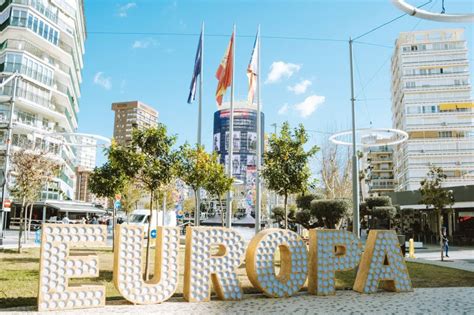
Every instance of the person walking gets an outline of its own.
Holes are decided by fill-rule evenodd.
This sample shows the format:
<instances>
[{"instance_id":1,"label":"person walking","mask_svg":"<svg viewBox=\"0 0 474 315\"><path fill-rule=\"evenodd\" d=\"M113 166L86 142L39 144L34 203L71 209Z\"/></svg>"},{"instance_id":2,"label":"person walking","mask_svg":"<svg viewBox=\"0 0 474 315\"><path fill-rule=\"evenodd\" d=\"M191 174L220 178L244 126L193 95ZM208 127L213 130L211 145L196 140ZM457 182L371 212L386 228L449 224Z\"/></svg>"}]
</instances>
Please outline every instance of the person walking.
<instances>
[{"instance_id":1,"label":"person walking","mask_svg":"<svg viewBox=\"0 0 474 315\"><path fill-rule=\"evenodd\" d=\"M443 244L443 248L445 251L445 255L448 259L449 257L448 253L449 247L448 241L449 242L448 238L446 234L446 230L444 230L442 236Z\"/></svg>"}]
</instances>

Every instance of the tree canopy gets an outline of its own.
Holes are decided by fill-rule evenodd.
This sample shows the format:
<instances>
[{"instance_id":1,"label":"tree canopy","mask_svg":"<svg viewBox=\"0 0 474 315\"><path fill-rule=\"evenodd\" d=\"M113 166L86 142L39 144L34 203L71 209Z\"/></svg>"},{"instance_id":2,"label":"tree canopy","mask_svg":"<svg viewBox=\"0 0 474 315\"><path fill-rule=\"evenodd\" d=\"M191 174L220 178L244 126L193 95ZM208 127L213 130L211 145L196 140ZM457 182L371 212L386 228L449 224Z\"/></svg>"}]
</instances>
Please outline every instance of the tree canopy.
<instances>
[{"instance_id":1,"label":"tree canopy","mask_svg":"<svg viewBox=\"0 0 474 315\"><path fill-rule=\"evenodd\" d=\"M262 174L268 188L274 191L280 195L284 196L285 228L288 228L287 211L287 203L288 195L296 193L304 193L307 189L307 184L311 175L309 164L309 160L318 150L318 146L312 146L306 151L304 147L308 140L308 135L302 123L296 128L292 130L288 122L284 122L281 128L280 134L272 134L268 142L268 149L264 155L264 166L262 170Z\"/></svg>"}]
</instances>

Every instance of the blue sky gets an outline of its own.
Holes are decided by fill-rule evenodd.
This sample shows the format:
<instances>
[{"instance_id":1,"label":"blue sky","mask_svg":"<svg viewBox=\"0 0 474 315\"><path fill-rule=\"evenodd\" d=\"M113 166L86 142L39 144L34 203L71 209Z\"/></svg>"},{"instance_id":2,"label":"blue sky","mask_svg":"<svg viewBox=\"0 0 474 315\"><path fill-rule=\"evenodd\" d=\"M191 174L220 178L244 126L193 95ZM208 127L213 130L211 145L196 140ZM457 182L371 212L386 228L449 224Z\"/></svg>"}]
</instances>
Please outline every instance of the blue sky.
<instances>
[{"instance_id":1,"label":"blue sky","mask_svg":"<svg viewBox=\"0 0 474 315\"><path fill-rule=\"evenodd\" d=\"M110 103L118 101L139 100L156 108L160 114L160 121L167 125L171 133L177 134L179 143L196 141L197 117L197 104L186 104L201 21L206 23L204 62L203 142L210 150L212 137L213 113L217 109L214 96L217 83L214 75L228 43L234 22L237 26L235 77L235 99L245 99L248 87L246 73L257 25L261 25L262 36L312 38L307 40L263 38L261 46L262 88L262 103L266 118L266 131L272 131L270 124L288 120L293 126L301 122L310 130L332 132L350 127L350 97L348 43L343 41L321 41L314 38L345 40L359 35L402 14L388 0L358 1L266 1L139 1L85 0L85 10L88 35L85 54L79 118L79 131L109 136L113 134L113 114ZM376 45L354 44L357 105L357 127L391 127L390 94L390 59L398 33L404 31L446 28L464 28L469 48L472 73L474 33L472 25L437 23L406 16L360 39L360 41ZM474 2L446 0L447 12L474 12ZM312 133L311 143L318 144L325 140L326 134ZM441 0L434 0L425 7L440 12ZM154 35L145 33L175 33L176 35ZM418 5L427 1L411 0L412 4Z\"/></svg>"}]
</instances>

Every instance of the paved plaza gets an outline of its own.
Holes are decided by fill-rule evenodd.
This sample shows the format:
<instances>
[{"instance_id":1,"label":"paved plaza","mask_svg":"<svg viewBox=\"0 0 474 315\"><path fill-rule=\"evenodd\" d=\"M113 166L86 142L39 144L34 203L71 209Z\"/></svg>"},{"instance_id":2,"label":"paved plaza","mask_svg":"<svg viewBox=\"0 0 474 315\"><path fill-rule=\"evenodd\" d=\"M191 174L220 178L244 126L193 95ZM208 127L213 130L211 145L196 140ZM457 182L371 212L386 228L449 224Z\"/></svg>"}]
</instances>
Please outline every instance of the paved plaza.
<instances>
[{"instance_id":1,"label":"paved plaza","mask_svg":"<svg viewBox=\"0 0 474 315\"><path fill-rule=\"evenodd\" d=\"M474 272L474 247L451 247L449 251L449 258L444 257L444 261L440 261L440 251L439 247L433 246L428 247L430 248L418 250L415 254L415 259L407 258L407 261L411 261L415 262L428 264L457 269Z\"/></svg>"},{"instance_id":2,"label":"paved plaza","mask_svg":"<svg viewBox=\"0 0 474 315\"><path fill-rule=\"evenodd\" d=\"M474 314L474 288L427 288L425 289L417 289L413 292L407 293L390 293L386 292L368 295L357 293L353 291L337 291L335 296L322 297L301 293L293 297L277 299L267 298L261 295L246 295L243 301L235 302L212 301L205 303L187 303L181 298L173 298L164 303L146 306L141 306L126 304L109 304L103 308L61 312L67 314L107 314L111 313L136 314L204 314L208 315L215 314L343 314ZM7 310L13 314L27 311L33 313L35 309L30 308L18 308Z\"/></svg>"}]
</instances>

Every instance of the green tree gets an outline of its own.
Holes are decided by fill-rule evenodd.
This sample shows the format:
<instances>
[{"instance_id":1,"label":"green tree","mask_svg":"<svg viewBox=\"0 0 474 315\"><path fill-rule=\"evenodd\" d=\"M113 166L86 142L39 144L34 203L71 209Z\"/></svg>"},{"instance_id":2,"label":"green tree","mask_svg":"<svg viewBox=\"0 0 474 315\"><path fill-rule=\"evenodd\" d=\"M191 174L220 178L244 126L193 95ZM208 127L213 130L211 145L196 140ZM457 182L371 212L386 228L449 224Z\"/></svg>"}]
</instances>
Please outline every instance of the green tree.
<instances>
[{"instance_id":1,"label":"green tree","mask_svg":"<svg viewBox=\"0 0 474 315\"><path fill-rule=\"evenodd\" d=\"M311 208L311 202L316 199L323 199L323 195L317 194L307 194L305 195L299 195L296 199L296 204L298 209L295 215L295 222L303 226L304 228L309 229L315 228L320 226L318 221L316 217L312 215Z\"/></svg>"},{"instance_id":2,"label":"green tree","mask_svg":"<svg viewBox=\"0 0 474 315\"><path fill-rule=\"evenodd\" d=\"M217 199L219 204L222 205L222 201L223 195L227 192L232 188L233 178L229 177L226 173L223 165L219 163L217 154L213 153L210 157L208 165L207 164L208 177L204 184L204 188L209 194ZM223 209L221 209L222 226L226 225L225 224L225 218Z\"/></svg>"},{"instance_id":3,"label":"green tree","mask_svg":"<svg viewBox=\"0 0 474 315\"><path fill-rule=\"evenodd\" d=\"M105 162L101 167L95 167L89 178L88 182L88 186L91 192L99 197L112 198L117 194L121 193L127 181L125 174L118 168L114 166L109 162Z\"/></svg>"},{"instance_id":4,"label":"green tree","mask_svg":"<svg viewBox=\"0 0 474 315\"><path fill-rule=\"evenodd\" d=\"M288 229L288 218L287 203L289 195L295 193L303 193L307 188L308 181L311 175L309 167L309 160L318 150L318 146L313 146L306 150L303 148L308 141L308 137L307 133L302 125L292 131L287 121L282 126L279 136L273 133L268 142L268 149L264 155L264 167L262 171L263 176L269 189L273 190L280 195L284 196L285 229Z\"/></svg>"},{"instance_id":5,"label":"green tree","mask_svg":"<svg viewBox=\"0 0 474 315\"><path fill-rule=\"evenodd\" d=\"M128 218L130 213L137 209L138 203L143 196L142 189L139 184L133 181L130 180L126 181L121 190L121 209L126 213Z\"/></svg>"},{"instance_id":6,"label":"green tree","mask_svg":"<svg viewBox=\"0 0 474 315\"><path fill-rule=\"evenodd\" d=\"M361 204L361 208L365 211L360 212L371 216L371 222L369 222L369 227L373 229L374 228L384 228L391 229L391 224L396 214L396 208L392 204L390 196L375 196L373 197L367 197L364 203L365 204Z\"/></svg>"},{"instance_id":7,"label":"green tree","mask_svg":"<svg viewBox=\"0 0 474 315\"><path fill-rule=\"evenodd\" d=\"M348 200L342 199L335 199L331 200L325 199L327 200L313 200L311 203L311 214L317 221L320 226L330 229L339 229L341 225L343 219L348 216L348 211L350 207Z\"/></svg>"},{"instance_id":8,"label":"green tree","mask_svg":"<svg viewBox=\"0 0 474 315\"><path fill-rule=\"evenodd\" d=\"M185 213L192 214L195 210L195 200L192 198L186 198L183 202L183 210Z\"/></svg>"},{"instance_id":9,"label":"green tree","mask_svg":"<svg viewBox=\"0 0 474 315\"><path fill-rule=\"evenodd\" d=\"M11 174L15 177L14 185L12 189L12 193L17 199L21 200L20 221L18 243L18 253L21 253L21 240L23 231L25 206L28 203L32 204L38 197L41 192L42 187L48 182L58 175L61 168L61 164L46 152L21 149L12 154L12 165Z\"/></svg>"},{"instance_id":10,"label":"green tree","mask_svg":"<svg viewBox=\"0 0 474 315\"><path fill-rule=\"evenodd\" d=\"M211 155L206 152L203 146L197 144L195 148L190 147L187 143L181 147L179 153L178 176L189 186L193 189L195 197L195 210L197 208L199 189L205 185L209 178L209 169L211 161ZM199 219L197 213L195 213L195 225L199 225Z\"/></svg>"},{"instance_id":11,"label":"green tree","mask_svg":"<svg viewBox=\"0 0 474 315\"><path fill-rule=\"evenodd\" d=\"M443 189L441 184L448 178L441 167L433 166L427 174L427 177L420 182L421 186L419 190L421 195L421 204L425 204L428 208L432 206L436 214L438 221L438 230L440 239L441 253L441 260L444 261L443 248L443 218L444 214L449 214L452 209L451 208L455 201L453 192L451 190Z\"/></svg>"},{"instance_id":12,"label":"green tree","mask_svg":"<svg viewBox=\"0 0 474 315\"><path fill-rule=\"evenodd\" d=\"M287 212L285 211L284 207L282 207L278 206L273 208L271 212L271 219L278 223L280 229L281 228L285 228L285 225L289 227L287 228L291 230L296 230L295 222L296 218L295 219L296 213L296 207L294 207L290 206Z\"/></svg>"},{"instance_id":13,"label":"green tree","mask_svg":"<svg viewBox=\"0 0 474 315\"><path fill-rule=\"evenodd\" d=\"M167 185L175 177L176 171L176 153L171 150L176 141L176 137L168 135L166 127L162 124L158 124L158 126L142 130L135 129L132 134L132 140L130 144L125 146L112 145L109 149L109 158L113 166L121 170L130 180L134 180L147 190L150 196L150 219L148 223L148 234L151 230L151 218L153 214L153 204L155 191ZM150 237L147 237L147 241L145 267L145 279L149 280L150 242Z\"/></svg>"}]
</instances>

